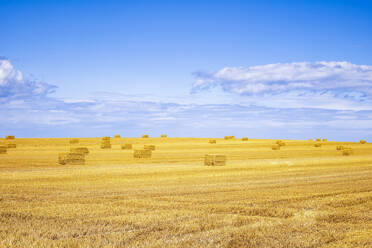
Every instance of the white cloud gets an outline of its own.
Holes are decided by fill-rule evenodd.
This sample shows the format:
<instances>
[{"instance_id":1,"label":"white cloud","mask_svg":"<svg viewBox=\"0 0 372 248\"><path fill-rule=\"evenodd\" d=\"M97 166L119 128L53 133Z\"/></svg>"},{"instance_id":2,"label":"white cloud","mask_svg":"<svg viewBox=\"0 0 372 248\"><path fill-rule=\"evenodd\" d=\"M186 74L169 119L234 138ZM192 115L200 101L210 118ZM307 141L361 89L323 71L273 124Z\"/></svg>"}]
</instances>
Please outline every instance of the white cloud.
<instances>
[{"instance_id":1,"label":"white cloud","mask_svg":"<svg viewBox=\"0 0 372 248\"><path fill-rule=\"evenodd\" d=\"M36 97L45 96L55 90L56 86L44 83L32 81L24 77L22 73L18 70L13 67L9 60L0 59L0 100L4 101L10 98L15 98Z\"/></svg>"},{"instance_id":2,"label":"white cloud","mask_svg":"<svg viewBox=\"0 0 372 248\"><path fill-rule=\"evenodd\" d=\"M364 65L357 65L347 62L296 62L294 63L281 63L247 67L227 67L212 73L196 73L196 79L193 85L193 91L197 91L214 87L219 85L226 91L239 94L246 94L250 95L268 93L275 94L294 90L307 91L330 91L336 95L341 91L352 90L355 97L363 96L372 92L372 66Z\"/></svg>"}]
</instances>

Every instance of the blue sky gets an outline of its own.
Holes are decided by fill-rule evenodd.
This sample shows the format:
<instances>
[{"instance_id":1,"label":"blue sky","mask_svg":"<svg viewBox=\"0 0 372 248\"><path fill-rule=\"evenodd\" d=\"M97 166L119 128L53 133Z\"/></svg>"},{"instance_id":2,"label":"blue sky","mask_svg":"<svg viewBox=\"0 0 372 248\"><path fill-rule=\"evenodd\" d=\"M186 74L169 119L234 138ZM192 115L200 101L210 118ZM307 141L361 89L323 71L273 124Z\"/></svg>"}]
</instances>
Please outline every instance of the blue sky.
<instances>
[{"instance_id":1,"label":"blue sky","mask_svg":"<svg viewBox=\"0 0 372 248\"><path fill-rule=\"evenodd\" d=\"M164 133L174 136L220 137L231 134L248 137L305 139L319 137L340 140L372 139L372 31L372 1L136 1L0 1L0 112L5 118L0 126L1 137L9 133L26 137L101 136L119 133L123 136L138 136L144 132L154 136Z\"/></svg>"}]
</instances>

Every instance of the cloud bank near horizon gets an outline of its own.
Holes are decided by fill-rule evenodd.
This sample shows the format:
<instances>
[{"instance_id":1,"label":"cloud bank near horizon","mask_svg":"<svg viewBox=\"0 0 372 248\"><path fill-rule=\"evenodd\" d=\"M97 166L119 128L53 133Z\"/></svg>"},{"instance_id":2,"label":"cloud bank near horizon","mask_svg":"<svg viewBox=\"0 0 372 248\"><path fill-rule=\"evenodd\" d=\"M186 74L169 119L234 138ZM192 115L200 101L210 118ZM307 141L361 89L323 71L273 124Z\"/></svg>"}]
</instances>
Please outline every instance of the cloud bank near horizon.
<instances>
[{"instance_id":1,"label":"cloud bank near horizon","mask_svg":"<svg viewBox=\"0 0 372 248\"><path fill-rule=\"evenodd\" d=\"M269 93L276 94L291 91L303 91L318 92L323 91L330 92L351 91L345 95L349 96L360 99L366 95L372 94L372 66L364 65L357 65L347 62L323 62L306 62L280 63L247 67L227 67L215 72L203 72L195 73L196 80L193 86L193 91L204 90L219 85L226 91L237 94L244 94L248 95Z\"/></svg>"},{"instance_id":2,"label":"cloud bank near horizon","mask_svg":"<svg viewBox=\"0 0 372 248\"><path fill-rule=\"evenodd\" d=\"M204 90L219 84L232 84L224 88L231 96L229 102L222 102L212 96L209 103L198 101L201 93L193 94L187 102L181 102L176 100L136 97L115 93L98 94L88 99L61 99L49 96L58 87L48 84L29 80L7 60L0 60L0 113L4 117L0 131L0 136L11 132L26 137L98 136L111 135L115 132L120 132L124 136L137 136L146 131L155 136L167 131L168 135L179 136L220 137L227 133L238 136L247 136L259 138L287 138L306 139L318 135L332 139L356 139L372 137L372 105L369 101L370 66L357 66L342 62L319 66L303 64L299 65L285 65L285 72L279 73L279 65L274 66L271 82L269 76L262 75L270 66L256 69L254 77L250 69L223 70L200 78L202 80L211 80L203 86L204 83L194 84L193 89ZM326 84L334 80L335 74L339 73L342 68L351 68L342 73L345 82L332 83L333 85L323 86L319 89L327 91L346 87L356 89L352 81L352 74L358 79L358 85L363 88L363 95L354 94L344 90L344 96L351 94L353 97L340 97L336 103L334 94L329 93L319 94L317 98L310 94L298 94L304 86L315 91L322 80ZM252 91L244 85L256 83L267 85L283 84L281 89L274 85L275 90ZM310 79L310 67L324 72L312 77L311 80L300 87L298 83L300 79ZM295 67L299 68L298 73L288 77L288 71L293 71ZM280 79L288 79L288 82L275 83ZM216 79L225 78L229 81L212 81ZM312 104L306 104L309 97L313 99ZM330 67L335 71L331 79Z\"/></svg>"}]
</instances>

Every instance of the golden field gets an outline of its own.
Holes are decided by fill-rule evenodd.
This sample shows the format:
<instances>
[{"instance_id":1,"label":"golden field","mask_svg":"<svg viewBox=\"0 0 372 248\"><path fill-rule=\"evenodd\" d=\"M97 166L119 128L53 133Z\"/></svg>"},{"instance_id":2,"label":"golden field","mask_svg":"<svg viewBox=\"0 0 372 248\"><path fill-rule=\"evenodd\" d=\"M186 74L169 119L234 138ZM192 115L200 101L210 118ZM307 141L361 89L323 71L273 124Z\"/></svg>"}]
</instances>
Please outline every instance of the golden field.
<instances>
[{"instance_id":1,"label":"golden field","mask_svg":"<svg viewBox=\"0 0 372 248\"><path fill-rule=\"evenodd\" d=\"M282 140L287 144L278 150L272 150L275 140L250 139L246 142L239 139L216 139L216 144L210 144L209 139L197 138L111 138L112 149L100 149L101 138L79 138L79 144L70 144L68 138L32 139L16 138L13 142L17 144L17 148L8 150L8 154L0 154L0 247L224 247L372 247L372 144L324 141L320 147L314 147L315 141ZM89 149L85 165L58 165L58 154L69 151L74 146L83 146ZM121 150L121 144L131 143L135 149L148 145L156 145L151 159L133 159L133 150ZM204 154L221 154L227 157L227 166L203 166ZM349 156L342 156L342 151L336 150L339 145L352 148L354 152ZM6 139L1 139L0 143L7 143Z\"/></svg>"}]
</instances>

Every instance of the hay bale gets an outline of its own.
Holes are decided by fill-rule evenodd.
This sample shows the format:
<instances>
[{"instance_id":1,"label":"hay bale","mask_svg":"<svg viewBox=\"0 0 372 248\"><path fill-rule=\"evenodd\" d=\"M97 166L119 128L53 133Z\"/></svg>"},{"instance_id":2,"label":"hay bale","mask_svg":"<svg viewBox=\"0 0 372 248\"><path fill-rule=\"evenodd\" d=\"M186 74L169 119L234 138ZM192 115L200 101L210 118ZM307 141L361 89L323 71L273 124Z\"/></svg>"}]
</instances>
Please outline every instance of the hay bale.
<instances>
[{"instance_id":1,"label":"hay bale","mask_svg":"<svg viewBox=\"0 0 372 248\"><path fill-rule=\"evenodd\" d=\"M103 137L102 136L102 141L110 141L111 139L111 137L107 136Z\"/></svg>"},{"instance_id":2,"label":"hay bale","mask_svg":"<svg viewBox=\"0 0 372 248\"><path fill-rule=\"evenodd\" d=\"M360 140L361 145L362 144L366 144L367 142L364 140Z\"/></svg>"},{"instance_id":3,"label":"hay bale","mask_svg":"<svg viewBox=\"0 0 372 248\"><path fill-rule=\"evenodd\" d=\"M352 148L344 148L343 152L342 150L342 155L344 156L348 156L353 154L354 152Z\"/></svg>"},{"instance_id":4,"label":"hay bale","mask_svg":"<svg viewBox=\"0 0 372 248\"><path fill-rule=\"evenodd\" d=\"M321 139L319 138L316 139L317 142L321 142Z\"/></svg>"},{"instance_id":5,"label":"hay bale","mask_svg":"<svg viewBox=\"0 0 372 248\"><path fill-rule=\"evenodd\" d=\"M15 139L15 136L13 135L8 135L4 138L7 139L9 140L10 139Z\"/></svg>"},{"instance_id":6,"label":"hay bale","mask_svg":"<svg viewBox=\"0 0 372 248\"><path fill-rule=\"evenodd\" d=\"M225 155L207 154L206 154L204 158L204 165L207 166L225 166L226 164L226 157Z\"/></svg>"},{"instance_id":7,"label":"hay bale","mask_svg":"<svg viewBox=\"0 0 372 248\"><path fill-rule=\"evenodd\" d=\"M58 157L58 160L59 164L63 165L67 164L78 165L84 165L85 163L85 158L84 154L80 153L75 153L72 152L68 153L60 153Z\"/></svg>"},{"instance_id":8,"label":"hay bale","mask_svg":"<svg viewBox=\"0 0 372 248\"><path fill-rule=\"evenodd\" d=\"M216 144L216 139L210 139L209 142L211 144Z\"/></svg>"},{"instance_id":9,"label":"hay bale","mask_svg":"<svg viewBox=\"0 0 372 248\"><path fill-rule=\"evenodd\" d=\"M248 138L247 137L243 137L242 140L243 141L248 141Z\"/></svg>"},{"instance_id":10,"label":"hay bale","mask_svg":"<svg viewBox=\"0 0 372 248\"><path fill-rule=\"evenodd\" d=\"M272 150L280 150L280 148L281 146L277 144L277 145L272 146Z\"/></svg>"},{"instance_id":11,"label":"hay bale","mask_svg":"<svg viewBox=\"0 0 372 248\"><path fill-rule=\"evenodd\" d=\"M281 140L277 140L276 143L276 144L280 146L284 146L287 144Z\"/></svg>"},{"instance_id":12,"label":"hay bale","mask_svg":"<svg viewBox=\"0 0 372 248\"><path fill-rule=\"evenodd\" d=\"M132 144L122 144L121 147L121 149L132 149Z\"/></svg>"},{"instance_id":13,"label":"hay bale","mask_svg":"<svg viewBox=\"0 0 372 248\"><path fill-rule=\"evenodd\" d=\"M339 146L336 146L336 150L343 150L345 148L341 145L337 145Z\"/></svg>"},{"instance_id":14,"label":"hay bale","mask_svg":"<svg viewBox=\"0 0 372 248\"><path fill-rule=\"evenodd\" d=\"M71 144L78 144L79 143L79 139L73 138L74 139L70 139L69 142Z\"/></svg>"},{"instance_id":15,"label":"hay bale","mask_svg":"<svg viewBox=\"0 0 372 248\"><path fill-rule=\"evenodd\" d=\"M8 143L7 146L7 148L15 148L18 146L14 143Z\"/></svg>"},{"instance_id":16,"label":"hay bale","mask_svg":"<svg viewBox=\"0 0 372 248\"><path fill-rule=\"evenodd\" d=\"M6 154L7 152L7 147L5 146L0 146L0 154Z\"/></svg>"},{"instance_id":17,"label":"hay bale","mask_svg":"<svg viewBox=\"0 0 372 248\"><path fill-rule=\"evenodd\" d=\"M161 138L167 138L167 135L163 134L162 133Z\"/></svg>"},{"instance_id":18,"label":"hay bale","mask_svg":"<svg viewBox=\"0 0 372 248\"><path fill-rule=\"evenodd\" d=\"M322 139L322 142L327 142L327 139Z\"/></svg>"},{"instance_id":19,"label":"hay bale","mask_svg":"<svg viewBox=\"0 0 372 248\"><path fill-rule=\"evenodd\" d=\"M111 145L110 140L102 140L101 145L100 144L101 149L110 149L111 147Z\"/></svg>"},{"instance_id":20,"label":"hay bale","mask_svg":"<svg viewBox=\"0 0 372 248\"><path fill-rule=\"evenodd\" d=\"M231 139L235 139L235 136L225 136L224 139L227 140Z\"/></svg>"},{"instance_id":21,"label":"hay bale","mask_svg":"<svg viewBox=\"0 0 372 248\"><path fill-rule=\"evenodd\" d=\"M321 147L323 145L320 143L316 143L315 142L314 147Z\"/></svg>"},{"instance_id":22,"label":"hay bale","mask_svg":"<svg viewBox=\"0 0 372 248\"><path fill-rule=\"evenodd\" d=\"M114 138L121 138L121 136L119 135L114 135Z\"/></svg>"},{"instance_id":23,"label":"hay bale","mask_svg":"<svg viewBox=\"0 0 372 248\"><path fill-rule=\"evenodd\" d=\"M89 154L89 149L86 147L71 147L70 150L71 153L78 153L85 154L85 155Z\"/></svg>"},{"instance_id":24,"label":"hay bale","mask_svg":"<svg viewBox=\"0 0 372 248\"><path fill-rule=\"evenodd\" d=\"M308 139L308 141L312 142L314 140L312 139Z\"/></svg>"},{"instance_id":25,"label":"hay bale","mask_svg":"<svg viewBox=\"0 0 372 248\"><path fill-rule=\"evenodd\" d=\"M136 150L134 150L133 157L136 158L151 158L152 152L152 150L140 149Z\"/></svg>"},{"instance_id":26,"label":"hay bale","mask_svg":"<svg viewBox=\"0 0 372 248\"><path fill-rule=\"evenodd\" d=\"M144 134L143 133L142 138L149 138L149 135Z\"/></svg>"},{"instance_id":27,"label":"hay bale","mask_svg":"<svg viewBox=\"0 0 372 248\"><path fill-rule=\"evenodd\" d=\"M155 145L144 145L144 149L147 150L155 150Z\"/></svg>"}]
</instances>

